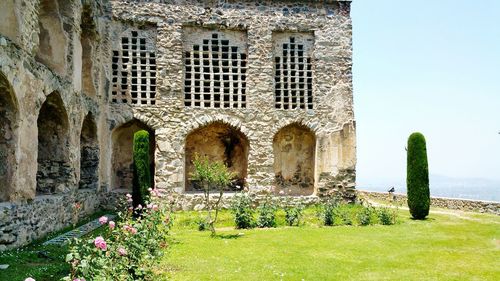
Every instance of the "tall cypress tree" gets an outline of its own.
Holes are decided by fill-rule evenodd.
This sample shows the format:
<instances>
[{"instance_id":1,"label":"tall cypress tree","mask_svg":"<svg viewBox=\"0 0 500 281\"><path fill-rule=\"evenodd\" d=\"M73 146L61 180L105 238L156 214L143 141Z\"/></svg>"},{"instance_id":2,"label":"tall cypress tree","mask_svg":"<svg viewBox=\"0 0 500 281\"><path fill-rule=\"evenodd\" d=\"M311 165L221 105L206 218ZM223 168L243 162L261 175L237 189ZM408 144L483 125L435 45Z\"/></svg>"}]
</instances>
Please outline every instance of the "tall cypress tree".
<instances>
[{"instance_id":1,"label":"tall cypress tree","mask_svg":"<svg viewBox=\"0 0 500 281\"><path fill-rule=\"evenodd\" d=\"M133 202L135 207L139 204L143 205L148 196L148 190L151 186L150 162L149 159L149 134L146 130L141 130L134 133L133 148Z\"/></svg>"},{"instance_id":2,"label":"tall cypress tree","mask_svg":"<svg viewBox=\"0 0 500 281\"><path fill-rule=\"evenodd\" d=\"M408 206L411 214L414 219L424 219L429 214L430 202L429 180L428 163L425 137L420 133L417 132L410 135L408 140L407 155L407 184Z\"/></svg>"}]
</instances>

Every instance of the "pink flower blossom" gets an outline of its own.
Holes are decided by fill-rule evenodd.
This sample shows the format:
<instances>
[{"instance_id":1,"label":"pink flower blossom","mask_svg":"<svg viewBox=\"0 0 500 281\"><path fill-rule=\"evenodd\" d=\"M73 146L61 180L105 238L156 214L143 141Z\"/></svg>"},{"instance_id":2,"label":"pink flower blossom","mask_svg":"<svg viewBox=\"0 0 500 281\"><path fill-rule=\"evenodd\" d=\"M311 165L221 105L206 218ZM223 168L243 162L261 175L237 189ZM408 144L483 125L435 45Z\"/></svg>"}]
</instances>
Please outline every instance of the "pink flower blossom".
<instances>
[{"instance_id":1,"label":"pink flower blossom","mask_svg":"<svg viewBox=\"0 0 500 281\"><path fill-rule=\"evenodd\" d=\"M102 225L107 223L108 222L108 218L105 216L103 216L99 218L99 223Z\"/></svg>"},{"instance_id":2,"label":"pink flower blossom","mask_svg":"<svg viewBox=\"0 0 500 281\"><path fill-rule=\"evenodd\" d=\"M126 256L127 254L126 248L125 250L123 247L120 247L118 250L119 255L122 256Z\"/></svg>"},{"instance_id":3,"label":"pink flower blossom","mask_svg":"<svg viewBox=\"0 0 500 281\"><path fill-rule=\"evenodd\" d=\"M152 207L153 212L154 211L158 211L159 209L158 205L154 204Z\"/></svg>"},{"instance_id":4,"label":"pink flower blossom","mask_svg":"<svg viewBox=\"0 0 500 281\"><path fill-rule=\"evenodd\" d=\"M151 203L147 205L148 210L149 209L152 209L153 205L153 203L152 205Z\"/></svg>"},{"instance_id":5,"label":"pink flower blossom","mask_svg":"<svg viewBox=\"0 0 500 281\"><path fill-rule=\"evenodd\" d=\"M128 198L130 199L126 199L128 200L126 201L130 203L134 201L133 200L132 198Z\"/></svg>"},{"instance_id":6,"label":"pink flower blossom","mask_svg":"<svg viewBox=\"0 0 500 281\"><path fill-rule=\"evenodd\" d=\"M36 281L36 280L30 277L29 277L24 280L25 281Z\"/></svg>"},{"instance_id":7,"label":"pink flower blossom","mask_svg":"<svg viewBox=\"0 0 500 281\"><path fill-rule=\"evenodd\" d=\"M105 251L107 249L107 245L103 237L99 236L97 237L96 238L94 242L95 246L100 249Z\"/></svg>"},{"instance_id":8,"label":"pink flower blossom","mask_svg":"<svg viewBox=\"0 0 500 281\"><path fill-rule=\"evenodd\" d=\"M132 198L132 195L130 194L126 194L126 196L128 199Z\"/></svg>"},{"instance_id":9,"label":"pink flower blossom","mask_svg":"<svg viewBox=\"0 0 500 281\"><path fill-rule=\"evenodd\" d=\"M136 209L141 210L143 208L141 204L139 204L136 208Z\"/></svg>"},{"instance_id":10,"label":"pink flower blossom","mask_svg":"<svg viewBox=\"0 0 500 281\"><path fill-rule=\"evenodd\" d=\"M152 188L148 188L148 191L151 192L152 192L153 189Z\"/></svg>"},{"instance_id":11,"label":"pink flower blossom","mask_svg":"<svg viewBox=\"0 0 500 281\"><path fill-rule=\"evenodd\" d=\"M114 221L110 221L109 223L109 227L110 229L114 229L115 227L115 222Z\"/></svg>"},{"instance_id":12,"label":"pink flower blossom","mask_svg":"<svg viewBox=\"0 0 500 281\"><path fill-rule=\"evenodd\" d=\"M135 235L137 233L137 229L133 227L132 226L129 230L131 233Z\"/></svg>"},{"instance_id":13,"label":"pink flower blossom","mask_svg":"<svg viewBox=\"0 0 500 281\"><path fill-rule=\"evenodd\" d=\"M129 231L130 227L129 225L124 225L123 228L124 230Z\"/></svg>"}]
</instances>

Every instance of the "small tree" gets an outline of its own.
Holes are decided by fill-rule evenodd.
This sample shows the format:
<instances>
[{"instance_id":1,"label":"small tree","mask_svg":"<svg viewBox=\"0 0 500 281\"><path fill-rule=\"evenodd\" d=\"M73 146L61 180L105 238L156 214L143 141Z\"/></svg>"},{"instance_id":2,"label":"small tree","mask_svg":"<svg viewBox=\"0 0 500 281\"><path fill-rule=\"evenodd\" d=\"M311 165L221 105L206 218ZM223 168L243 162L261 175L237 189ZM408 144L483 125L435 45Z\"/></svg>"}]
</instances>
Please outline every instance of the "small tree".
<instances>
[{"instance_id":1,"label":"small tree","mask_svg":"<svg viewBox=\"0 0 500 281\"><path fill-rule=\"evenodd\" d=\"M425 137L420 133L414 133L408 138L407 159L407 185L408 205L411 214L414 219L424 219L429 214L430 202L429 179L427 154Z\"/></svg>"},{"instance_id":2,"label":"small tree","mask_svg":"<svg viewBox=\"0 0 500 281\"><path fill-rule=\"evenodd\" d=\"M140 130L134 134L133 147L133 202L135 207L140 204L143 205L147 199L148 195L148 190L151 186L150 160L149 157L149 133L144 130Z\"/></svg>"},{"instance_id":3,"label":"small tree","mask_svg":"<svg viewBox=\"0 0 500 281\"><path fill-rule=\"evenodd\" d=\"M221 206L220 205L223 195L224 189L230 184L234 174L230 172L225 164L219 161L211 161L205 156L201 157L196 154L193 163L195 169L190 178L193 181L197 181L203 189L204 193L205 204L207 209L207 217L206 221L212 236L216 236L215 226ZM219 193L219 195L215 203L210 201L210 195L211 189ZM211 217L214 210L215 214Z\"/></svg>"}]
</instances>

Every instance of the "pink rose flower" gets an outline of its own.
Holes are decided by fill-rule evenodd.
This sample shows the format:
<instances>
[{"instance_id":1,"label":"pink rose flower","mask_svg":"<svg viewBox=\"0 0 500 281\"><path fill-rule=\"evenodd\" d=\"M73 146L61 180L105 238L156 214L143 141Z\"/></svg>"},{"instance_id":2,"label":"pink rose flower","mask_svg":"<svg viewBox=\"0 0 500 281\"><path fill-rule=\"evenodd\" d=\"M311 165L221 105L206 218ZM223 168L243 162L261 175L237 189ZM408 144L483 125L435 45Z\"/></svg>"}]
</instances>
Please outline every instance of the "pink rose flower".
<instances>
[{"instance_id":1,"label":"pink rose flower","mask_svg":"<svg viewBox=\"0 0 500 281\"><path fill-rule=\"evenodd\" d=\"M115 222L114 221L110 221L109 223L109 227L110 229L114 229L115 227Z\"/></svg>"},{"instance_id":2,"label":"pink rose flower","mask_svg":"<svg viewBox=\"0 0 500 281\"><path fill-rule=\"evenodd\" d=\"M136 208L136 209L141 210L143 208L141 204L139 204Z\"/></svg>"},{"instance_id":3,"label":"pink rose flower","mask_svg":"<svg viewBox=\"0 0 500 281\"><path fill-rule=\"evenodd\" d=\"M130 194L126 194L126 196L128 199L132 198L132 195Z\"/></svg>"},{"instance_id":4,"label":"pink rose flower","mask_svg":"<svg viewBox=\"0 0 500 281\"><path fill-rule=\"evenodd\" d=\"M99 218L99 223L102 225L107 223L108 222L108 218L105 216L103 216Z\"/></svg>"},{"instance_id":5,"label":"pink rose flower","mask_svg":"<svg viewBox=\"0 0 500 281\"><path fill-rule=\"evenodd\" d=\"M24 280L25 281L36 281L36 280L30 277L29 277Z\"/></svg>"},{"instance_id":6,"label":"pink rose flower","mask_svg":"<svg viewBox=\"0 0 500 281\"><path fill-rule=\"evenodd\" d=\"M105 251L107 249L107 245L103 237L99 236L97 237L96 238L94 242L95 246L100 249Z\"/></svg>"},{"instance_id":7,"label":"pink rose flower","mask_svg":"<svg viewBox=\"0 0 500 281\"><path fill-rule=\"evenodd\" d=\"M137 229L133 227L132 226L129 230L131 233L135 235L137 233Z\"/></svg>"},{"instance_id":8,"label":"pink rose flower","mask_svg":"<svg viewBox=\"0 0 500 281\"><path fill-rule=\"evenodd\" d=\"M120 247L118 250L119 255L122 256L126 256L127 254L126 248L125 250L123 247Z\"/></svg>"},{"instance_id":9,"label":"pink rose flower","mask_svg":"<svg viewBox=\"0 0 500 281\"><path fill-rule=\"evenodd\" d=\"M158 205L154 204L152 207L153 212L154 211L158 211L159 209Z\"/></svg>"},{"instance_id":10,"label":"pink rose flower","mask_svg":"<svg viewBox=\"0 0 500 281\"><path fill-rule=\"evenodd\" d=\"M153 205L154 204L149 203L151 204L149 204L146 206L148 209L152 209Z\"/></svg>"}]
</instances>

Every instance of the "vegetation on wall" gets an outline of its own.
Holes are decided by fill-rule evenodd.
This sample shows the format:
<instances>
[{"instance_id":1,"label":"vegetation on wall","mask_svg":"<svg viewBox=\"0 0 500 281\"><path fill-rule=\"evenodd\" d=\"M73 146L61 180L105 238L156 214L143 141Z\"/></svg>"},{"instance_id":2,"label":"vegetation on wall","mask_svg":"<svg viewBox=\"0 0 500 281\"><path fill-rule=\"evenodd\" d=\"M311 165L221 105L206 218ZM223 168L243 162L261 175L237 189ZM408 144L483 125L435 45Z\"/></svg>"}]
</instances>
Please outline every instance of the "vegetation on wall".
<instances>
[{"instance_id":1,"label":"vegetation on wall","mask_svg":"<svg viewBox=\"0 0 500 281\"><path fill-rule=\"evenodd\" d=\"M134 206L143 205L147 199L148 195L148 190L151 186L151 177L149 155L149 134L146 130L141 130L134 133L133 148L133 200Z\"/></svg>"},{"instance_id":2,"label":"vegetation on wall","mask_svg":"<svg viewBox=\"0 0 500 281\"><path fill-rule=\"evenodd\" d=\"M408 204L412 217L416 219L424 219L429 214L430 202L429 179L428 165L426 145L425 137L419 132L411 134L408 140L407 155L407 184Z\"/></svg>"}]
</instances>

